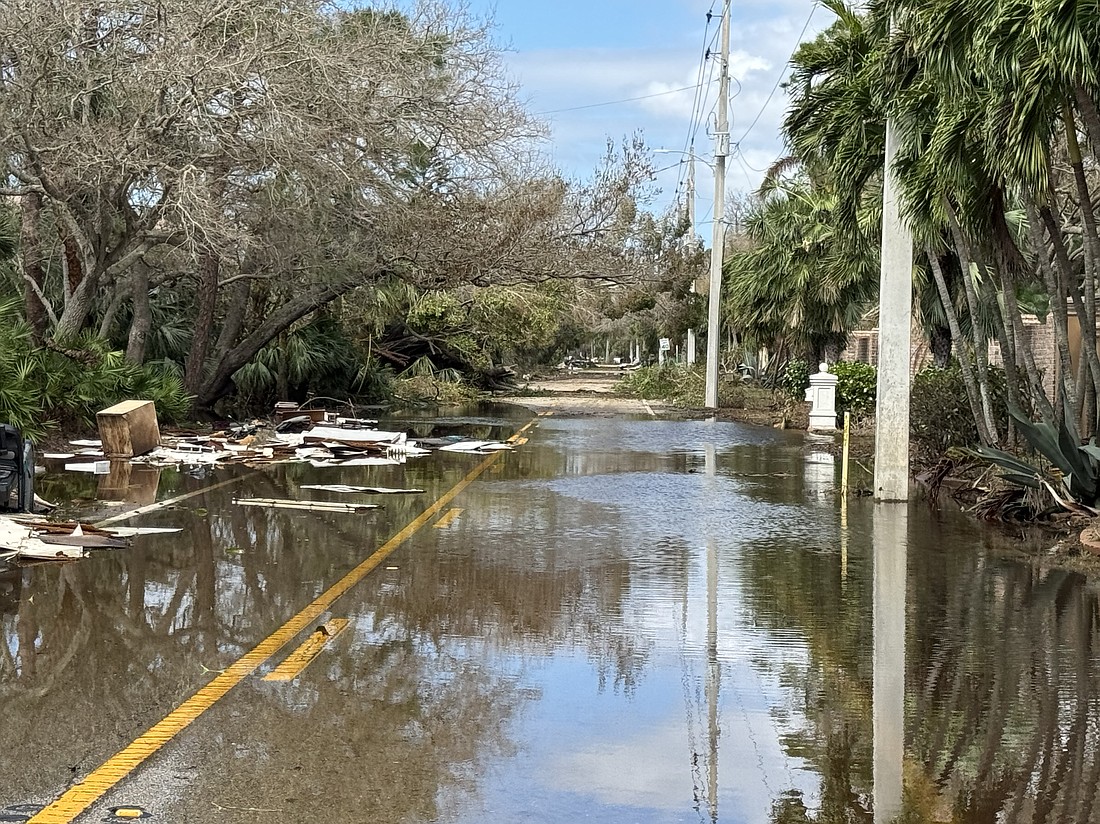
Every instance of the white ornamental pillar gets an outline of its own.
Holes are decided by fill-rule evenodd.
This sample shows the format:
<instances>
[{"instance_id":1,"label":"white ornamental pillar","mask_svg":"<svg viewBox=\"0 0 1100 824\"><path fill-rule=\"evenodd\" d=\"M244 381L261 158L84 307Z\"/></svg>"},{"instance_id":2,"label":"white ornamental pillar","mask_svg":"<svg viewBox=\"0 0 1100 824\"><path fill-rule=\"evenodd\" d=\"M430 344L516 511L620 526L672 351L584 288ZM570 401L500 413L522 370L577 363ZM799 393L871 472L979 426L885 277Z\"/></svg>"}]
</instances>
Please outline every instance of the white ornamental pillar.
<instances>
[{"instance_id":1,"label":"white ornamental pillar","mask_svg":"<svg viewBox=\"0 0 1100 824\"><path fill-rule=\"evenodd\" d=\"M809 431L835 431L837 414L836 407L836 389L838 380L837 376L828 372L828 367L827 363L820 363L819 368L819 373L810 376L810 387L806 393L806 397L812 404L809 420Z\"/></svg>"}]
</instances>

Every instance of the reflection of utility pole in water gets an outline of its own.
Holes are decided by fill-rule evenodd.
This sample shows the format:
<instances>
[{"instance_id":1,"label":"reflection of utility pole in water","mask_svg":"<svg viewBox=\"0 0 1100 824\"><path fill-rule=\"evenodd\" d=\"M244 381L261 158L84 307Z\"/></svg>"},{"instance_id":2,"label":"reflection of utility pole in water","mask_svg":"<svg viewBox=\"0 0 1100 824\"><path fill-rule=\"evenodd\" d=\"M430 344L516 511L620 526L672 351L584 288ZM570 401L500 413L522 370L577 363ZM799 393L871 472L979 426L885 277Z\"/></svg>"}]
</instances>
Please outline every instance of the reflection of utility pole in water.
<instances>
[{"instance_id":1,"label":"reflection of utility pole in water","mask_svg":"<svg viewBox=\"0 0 1100 824\"><path fill-rule=\"evenodd\" d=\"M902 766L904 750L905 622L907 531L907 505L880 503L874 511L873 624L873 745L874 823L881 824L892 821L902 812Z\"/></svg>"},{"instance_id":2,"label":"reflection of utility pole in water","mask_svg":"<svg viewBox=\"0 0 1100 824\"><path fill-rule=\"evenodd\" d=\"M708 637L707 642L708 667L706 683L708 706L709 762L708 806L712 822L718 822L718 743L719 735L718 698L720 682L720 670L717 652L718 637L717 620L717 595L718 589L717 544L714 538L708 539L707 556Z\"/></svg>"},{"instance_id":3,"label":"reflection of utility pole in water","mask_svg":"<svg viewBox=\"0 0 1100 824\"><path fill-rule=\"evenodd\" d=\"M712 535L707 538L706 571L707 603L707 670L705 686L708 709L708 809L712 823L718 821L718 745L719 733L718 700L720 681L720 670L717 651L718 641L717 610L718 586L717 541ZM713 442L705 445L705 471L708 478L716 477L716 450Z\"/></svg>"}]
</instances>

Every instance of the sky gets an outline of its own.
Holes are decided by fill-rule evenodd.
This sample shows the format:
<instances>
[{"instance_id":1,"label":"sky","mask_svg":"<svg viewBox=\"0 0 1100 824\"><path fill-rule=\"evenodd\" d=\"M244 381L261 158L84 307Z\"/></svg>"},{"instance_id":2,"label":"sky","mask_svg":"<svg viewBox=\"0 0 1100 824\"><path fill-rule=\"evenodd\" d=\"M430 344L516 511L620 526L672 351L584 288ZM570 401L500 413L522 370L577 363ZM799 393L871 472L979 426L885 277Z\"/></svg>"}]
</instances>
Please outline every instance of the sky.
<instances>
[{"instance_id":1,"label":"sky","mask_svg":"<svg viewBox=\"0 0 1100 824\"><path fill-rule=\"evenodd\" d=\"M699 80L705 41L716 52L723 0L468 0L471 12L495 20L497 42L505 48L504 61L528 106L552 131L547 150L555 164L570 176L587 177L604 154L608 137L618 140L641 131L649 148L682 151L688 146L696 91ZM751 191L759 185L763 171L783 152L779 128L788 102L778 82L786 79L788 58L800 40L809 39L833 22L831 13L813 0L733 0L731 16L731 141L741 147L728 161L727 190ZM704 116L694 139L694 154L710 163L715 148L711 136L718 90L718 59L710 59L703 67ZM682 155L658 152L654 157L656 168L668 167L657 176L660 192L650 207L660 212L684 194L686 170ZM713 202L713 177L709 166L698 162L696 172L698 232L707 235ZM715 15L708 28L707 10Z\"/></svg>"}]
</instances>

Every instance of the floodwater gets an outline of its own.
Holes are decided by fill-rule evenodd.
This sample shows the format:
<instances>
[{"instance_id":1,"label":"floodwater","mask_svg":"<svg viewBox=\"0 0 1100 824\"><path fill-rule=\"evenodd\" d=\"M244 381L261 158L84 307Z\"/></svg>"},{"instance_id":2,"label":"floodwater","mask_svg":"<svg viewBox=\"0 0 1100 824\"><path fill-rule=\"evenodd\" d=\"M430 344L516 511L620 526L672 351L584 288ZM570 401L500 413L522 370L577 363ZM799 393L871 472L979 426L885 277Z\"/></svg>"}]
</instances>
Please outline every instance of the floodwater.
<instances>
[{"instance_id":1,"label":"floodwater","mask_svg":"<svg viewBox=\"0 0 1100 824\"><path fill-rule=\"evenodd\" d=\"M133 520L134 525L183 527L179 535L137 537L130 549L99 552L78 563L0 570L0 821L26 820L99 767L292 618L484 462L483 470L298 635L131 769L114 776L78 821L110 821L113 807L139 805L156 821L185 822L780 822L944 821L1100 821L1096 582L1024 563L996 551L994 537L959 515L852 500L841 510L833 458L806 448L804 436L729 423L545 417L516 451L486 462L480 455L438 454L396 466L318 469L296 464L198 477L172 471L134 481L128 495L162 500L230 479L226 485ZM236 506L234 496L368 500L300 489L309 482L424 488L425 494L368 498L386 508L358 515ZM448 419L416 418L396 423L418 433L506 437L529 419L521 410L491 406ZM321 621L349 620L300 674L285 682L264 679ZM45 477L39 489L64 499L96 495L95 478Z\"/></svg>"}]
</instances>

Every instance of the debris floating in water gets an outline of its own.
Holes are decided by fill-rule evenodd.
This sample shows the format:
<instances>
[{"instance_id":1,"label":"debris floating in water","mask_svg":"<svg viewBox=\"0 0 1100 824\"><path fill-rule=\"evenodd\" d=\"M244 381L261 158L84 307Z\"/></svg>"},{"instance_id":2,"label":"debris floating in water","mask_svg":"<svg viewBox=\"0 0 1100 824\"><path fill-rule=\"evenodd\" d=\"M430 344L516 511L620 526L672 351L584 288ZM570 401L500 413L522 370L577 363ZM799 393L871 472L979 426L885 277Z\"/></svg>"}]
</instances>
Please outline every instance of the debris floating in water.
<instances>
[{"instance_id":1,"label":"debris floating in water","mask_svg":"<svg viewBox=\"0 0 1100 824\"><path fill-rule=\"evenodd\" d=\"M422 493L426 490L415 488L398 488L359 486L337 484L305 484L300 488L337 493L350 494L354 493L377 494L415 494Z\"/></svg>"},{"instance_id":2,"label":"debris floating in water","mask_svg":"<svg viewBox=\"0 0 1100 824\"><path fill-rule=\"evenodd\" d=\"M233 501L238 505L326 512L351 513L357 513L380 508L378 504L362 504L335 502L289 500L265 498L244 498Z\"/></svg>"}]
</instances>

